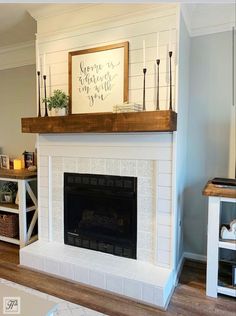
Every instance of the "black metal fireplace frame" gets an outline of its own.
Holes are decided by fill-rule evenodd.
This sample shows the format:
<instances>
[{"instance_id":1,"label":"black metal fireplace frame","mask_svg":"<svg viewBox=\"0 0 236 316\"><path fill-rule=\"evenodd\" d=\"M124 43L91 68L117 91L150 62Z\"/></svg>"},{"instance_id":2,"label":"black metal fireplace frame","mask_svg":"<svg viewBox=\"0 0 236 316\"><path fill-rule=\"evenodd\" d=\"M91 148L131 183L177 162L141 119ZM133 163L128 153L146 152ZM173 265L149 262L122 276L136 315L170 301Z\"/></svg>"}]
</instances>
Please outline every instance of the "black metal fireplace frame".
<instances>
[{"instance_id":1,"label":"black metal fireplace frame","mask_svg":"<svg viewBox=\"0 0 236 316\"><path fill-rule=\"evenodd\" d=\"M98 251L120 256L136 259L137 257L137 182L137 178L133 177L94 174L74 173L64 173L64 243L66 244ZM102 193L105 196L112 198L112 196L122 198L132 205L132 209L128 210L132 216L131 231L129 236L129 240L122 240L122 238L118 241L108 236L98 241L90 233L90 237L80 236L83 234L80 234L69 232L69 223L67 207L70 196L70 194L75 194L83 196L89 195L92 196L97 196Z\"/></svg>"}]
</instances>

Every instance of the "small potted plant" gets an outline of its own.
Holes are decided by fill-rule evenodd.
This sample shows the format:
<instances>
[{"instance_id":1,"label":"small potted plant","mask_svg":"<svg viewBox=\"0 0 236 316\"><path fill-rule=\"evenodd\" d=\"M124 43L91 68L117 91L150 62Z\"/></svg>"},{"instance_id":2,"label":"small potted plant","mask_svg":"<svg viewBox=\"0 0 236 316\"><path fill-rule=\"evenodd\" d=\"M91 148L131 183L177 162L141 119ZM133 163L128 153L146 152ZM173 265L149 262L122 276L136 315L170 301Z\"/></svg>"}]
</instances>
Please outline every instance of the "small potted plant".
<instances>
[{"instance_id":1,"label":"small potted plant","mask_svg":"<svg viewBox=\"0 0 236 316\"><path fill-rule=\"evenodd\" d=\"M48 98L44 99L43 100L44 103L47 103L47 106L51 116L62 116L67 114L68 110L69 96L65 94L62 90L61 90L58 89L53 91L53 95Z\"/></svg>"},{"instance_id":2,"label":"small potted plant","mask_svg":"<svg viewBox=\"0 0 236 316\"><path fill-rule=\"evenodd\" d=\"M13 182L5 182L1 184L0 189L0 203L13 203L14 200L16 196L17 188L17 184Z\"/></svg>"}]
</instances>

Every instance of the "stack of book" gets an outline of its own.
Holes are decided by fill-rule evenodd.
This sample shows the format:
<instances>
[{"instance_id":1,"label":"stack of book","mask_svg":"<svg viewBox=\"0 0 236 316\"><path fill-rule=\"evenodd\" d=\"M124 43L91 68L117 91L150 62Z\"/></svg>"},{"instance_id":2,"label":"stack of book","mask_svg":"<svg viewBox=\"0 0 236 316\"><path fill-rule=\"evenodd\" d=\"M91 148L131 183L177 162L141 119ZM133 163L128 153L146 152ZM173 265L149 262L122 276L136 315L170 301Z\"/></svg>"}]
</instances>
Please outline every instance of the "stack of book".
<instances>
[{"instance_id":1,"label":"stack of book","mask_svg":"<svg viewBox=\"0 0 236 316\"><path fill-rule=\"evenodd\" d=\"M139 104L133 103L124 103L122 104L118 104L114 106L113 107L113 113L132 112L139 112L143 110L143 106Z\"/></svg>"}]
</instances>

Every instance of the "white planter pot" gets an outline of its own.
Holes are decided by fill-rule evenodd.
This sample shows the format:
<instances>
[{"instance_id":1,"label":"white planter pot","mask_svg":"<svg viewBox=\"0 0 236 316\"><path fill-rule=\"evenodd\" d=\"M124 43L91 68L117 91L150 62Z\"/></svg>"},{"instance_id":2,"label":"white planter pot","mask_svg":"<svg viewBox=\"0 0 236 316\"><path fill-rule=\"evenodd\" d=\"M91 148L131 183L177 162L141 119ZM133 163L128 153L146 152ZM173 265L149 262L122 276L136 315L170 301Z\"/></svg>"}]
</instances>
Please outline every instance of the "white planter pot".
<instances>
[{"instance_id":1,"label":"white planter pot","mask_svg":"<svg viewBox=\"0 0 236 316\"><path fill-rule=\"evenodd\" d=\"M68 113L66 113L66 108L58 109L60 108L52 108L50 112L49 110L49 116L64 116Z\"/></svg>"}]
</instances>

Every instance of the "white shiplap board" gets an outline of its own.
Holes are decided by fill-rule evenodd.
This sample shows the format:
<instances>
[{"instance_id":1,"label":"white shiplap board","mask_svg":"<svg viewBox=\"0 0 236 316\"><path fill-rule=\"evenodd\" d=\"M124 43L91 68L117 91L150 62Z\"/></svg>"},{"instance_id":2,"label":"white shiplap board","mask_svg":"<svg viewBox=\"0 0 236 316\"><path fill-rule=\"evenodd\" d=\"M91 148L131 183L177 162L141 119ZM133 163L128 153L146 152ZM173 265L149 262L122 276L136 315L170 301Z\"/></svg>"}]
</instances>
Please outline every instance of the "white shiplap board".
<instances>
[{"instance_id":1,"label":"white shiplap board","mask_svg":"<svg viewBox=\"0 0 236 316\"><path fill-rule=\"evenodd\" d=\"M129 101L142 104L142 98L143 80L142 69L143 52L142 45L144 39L146 43L146 65L147 69L146 94L146 104L147 110L154 110L156 101L156 42L157 32L160 32L159 45L159 49L161 62L160 67L160 105L161 109L167 109L169 102L169 62L168 55L169 29L172 28L172 42L173 58L172 62L173 76L173 98L175 98L175 66L177 62L176 49L176 8L160 11L158 10L135 17L131 17L130 21L126 18L117 22L102 24L78 31L64 33L56 37L43 37L38 34L40 55L46 54L46 64L48 92L51 93L56 89L61 89L68 93L68 52L73 51L127 41L129 42Z\"/></svg>"}]
</instances>

